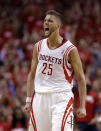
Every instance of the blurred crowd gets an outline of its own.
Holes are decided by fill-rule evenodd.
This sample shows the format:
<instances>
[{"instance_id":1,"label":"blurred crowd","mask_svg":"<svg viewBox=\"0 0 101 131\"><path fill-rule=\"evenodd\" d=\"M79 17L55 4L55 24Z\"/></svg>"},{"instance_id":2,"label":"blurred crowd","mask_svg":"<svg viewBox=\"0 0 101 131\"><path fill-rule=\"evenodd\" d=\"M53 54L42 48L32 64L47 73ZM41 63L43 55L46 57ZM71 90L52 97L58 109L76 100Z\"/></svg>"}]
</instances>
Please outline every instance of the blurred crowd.
<instances>
[{"instance_id":1,"label":"blurred crowd","mask_svg":"<svg viewBox=\"0 0 101 131\"><path fill-rule=\"evenodd\" d=\"M35 43L44 37L43 28L43 23L46 11L52 9L54 9L62 14L64 18L64 24L61 30L61 35L66 39L70 41L77 46L82 62L85 75L87 83L87 94L86 103L87 113L87 117L83 119L79 119L75 114L75 131L101 131L101 1L99 0L56 0L0 0L0 131L26 131L28 126L29 115L23 113L23 108L25 104L26 94L26 81L28 73L30 69L30 66L33 53L33 48ZM75 95L75 106L77 110L79 104L79 100L77 83L75 82L73 91Z\"/></svg>"}]
</instances>

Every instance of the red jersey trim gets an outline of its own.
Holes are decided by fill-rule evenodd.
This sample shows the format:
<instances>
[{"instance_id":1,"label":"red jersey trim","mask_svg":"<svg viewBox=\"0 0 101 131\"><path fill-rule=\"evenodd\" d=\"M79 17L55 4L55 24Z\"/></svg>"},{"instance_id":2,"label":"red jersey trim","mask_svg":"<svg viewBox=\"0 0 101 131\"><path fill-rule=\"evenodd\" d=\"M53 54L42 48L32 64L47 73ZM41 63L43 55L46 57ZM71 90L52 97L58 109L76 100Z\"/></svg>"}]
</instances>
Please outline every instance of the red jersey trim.
<instances>
[{"instance_id":1,"label":"red jersey trim","mask_svg":"<svg viewBox=\"0 0 101 131\"><path fill-rule=\"evenodd\" d=\"M35 119L33 110L32 105L34 98L34 94L32 97L31 105L31 109L30 116L31 120L34 130L35 131L37 131Z\"/></svg>"},{"instance_id":2,"label":"red jersey trim","mask_svg":"<svg viewBox=\"0 0 101 131\"><path fill-rule=\"evenodd\" d=\"M62 119L61 131L64 131L65 125L66 124L66 121L68 117L73 110L73 108L72 107L70 108L70 107L73 104L73 98L71 97L71 98L68 103L66 107L65 112L64 112L63 119ZM67 111L68 111L68 114ZM70 108L70 109L69 108ZM69 110L69 111L68 110Z\"/></svg>"},{"instance_id":3,"label":"red jersey trim","mask_svg":"<svg viewBox=\"0 0 101 131\"><path fill-rule=\"evenodd\" d=\"M73 76L74 73L72 72L71 76L68 76L68 74L65 67L64 62L64 58L63 60L63 68L66 80L70 83L72 82Z\"/></svg>"},{"instance_id":4,"label":"red jersey trim","mask_svg":"<svg viewBox=\"0 0 101 131\"><path fill-rule=\"evenodd\" d=\"M68 48L67 49L64 54L63 58L65 61L66 68L70 71L73 69L69 67L68 68L67 61L67 55L69 52L74 46L75 45L72 45Z\"/></svg>"},{"instance_id":5,"label":"red jersey trim","mask_svg":"<svg viewBox=\"0 0 101 131\"><path fill-rule=\"evenodd\" d=\"M41 49L42 41L44 40L42 40L38 42L38 50L37 54L39 57L39 53Z\"/></svg>"},{"instance_id":6,"label":"red jersey trim","mask_svg":"<svg viewBox=\"0 0 101 131\"><path fill-rule=\"evenodd\" d=\"M63 68L66 80L70 83L72 82L73 78L73 76L74 72L72 72L71 76L69 76L67 71L68 69L71 73L72 69L73 68L68 67L67 62L67 55L71 49L75 47L76 46L72 45L68 47L65 52L63 58ZM67 70L66 71L66 69L67 69Z\"/></svg>"},{"instance_id":7,"label":"red jersey trim","mask_svg":"<svg viewBox=\"0 0 101 131\"><path fill-rule=\"evenodd\" d=\"M47 45L50 50L55 50L56 49L60 47L65 43L69 40L64 40L63 42L53 49L52 49L49 47L48 38L47 41Z\"/></svg>"}]
</instances>

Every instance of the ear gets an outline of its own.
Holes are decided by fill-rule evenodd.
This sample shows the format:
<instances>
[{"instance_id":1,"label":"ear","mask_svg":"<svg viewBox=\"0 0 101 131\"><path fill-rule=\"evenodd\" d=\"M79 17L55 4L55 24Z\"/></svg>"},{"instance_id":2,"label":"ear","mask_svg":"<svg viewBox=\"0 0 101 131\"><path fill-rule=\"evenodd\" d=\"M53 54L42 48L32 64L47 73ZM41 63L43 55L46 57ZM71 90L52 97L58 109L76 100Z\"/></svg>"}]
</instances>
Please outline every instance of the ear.
<instances>
[{"instance_id":1,"label":"ear","mask_svg":"<svg viewBox=\"0 0 101 131\"><path fill-rule=\"evenodd\" d=\"M55 26L57 30L59 28L59 24L55 23L57 24Z\"/></svg>"},{"instance_id":2,"label":"ear","mask_svg":"<svg viewBox=\"0 0 101 131\"><path fill-rule=\"evenodd\" d=\"M60 23L56 26L60 29L61 25Z\"/></svg>"}]
</instances>

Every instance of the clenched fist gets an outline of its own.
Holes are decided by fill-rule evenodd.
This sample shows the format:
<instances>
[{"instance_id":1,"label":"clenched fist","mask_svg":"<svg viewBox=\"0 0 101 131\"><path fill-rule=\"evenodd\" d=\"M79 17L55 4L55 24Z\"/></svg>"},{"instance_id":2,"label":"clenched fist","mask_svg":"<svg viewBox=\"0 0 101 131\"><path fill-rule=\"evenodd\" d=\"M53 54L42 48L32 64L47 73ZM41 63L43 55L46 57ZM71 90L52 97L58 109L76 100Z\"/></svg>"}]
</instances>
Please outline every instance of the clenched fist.
<instances>
[{"instance_id":1,"label":"clenched fist","mask_svg":"<svg viewBox=\"0 0 101 131\"><path fill-rule=\"evenodd\" d=\"M24 112L27 113L29 113L31 109L31 102L27 102L24 108Z\"/></svg>"},{"instance_id":2,"label":"clenched fist","mask_svg":"<svg viewBox=\"0 0 101 131\"><path fill-rule=\"evenodd\" d=\"M86 115L86 109L84 108L79 108L77 111L77 116L80 118L84 118Z\"/></svg>"}]
</instances>

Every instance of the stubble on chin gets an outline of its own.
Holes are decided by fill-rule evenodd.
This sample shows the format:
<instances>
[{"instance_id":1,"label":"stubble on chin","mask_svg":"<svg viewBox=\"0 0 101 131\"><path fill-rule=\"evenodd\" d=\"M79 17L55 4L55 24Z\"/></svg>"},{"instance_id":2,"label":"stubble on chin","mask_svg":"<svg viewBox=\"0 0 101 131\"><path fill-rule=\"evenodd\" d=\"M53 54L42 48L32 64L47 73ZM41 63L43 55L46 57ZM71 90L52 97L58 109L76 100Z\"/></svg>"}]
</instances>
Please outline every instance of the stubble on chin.
<instances>
[{"instance_id":1,"label":"stubble on chin","mask_svg":"<svg viewBox=\"0 0 101 131\"><path fill-rule=\"evenodd\" d=\"M51 34L46 34L44 33L45 38L46 37L49 37L50 35Z\"/></svg>"}]
</instances>

